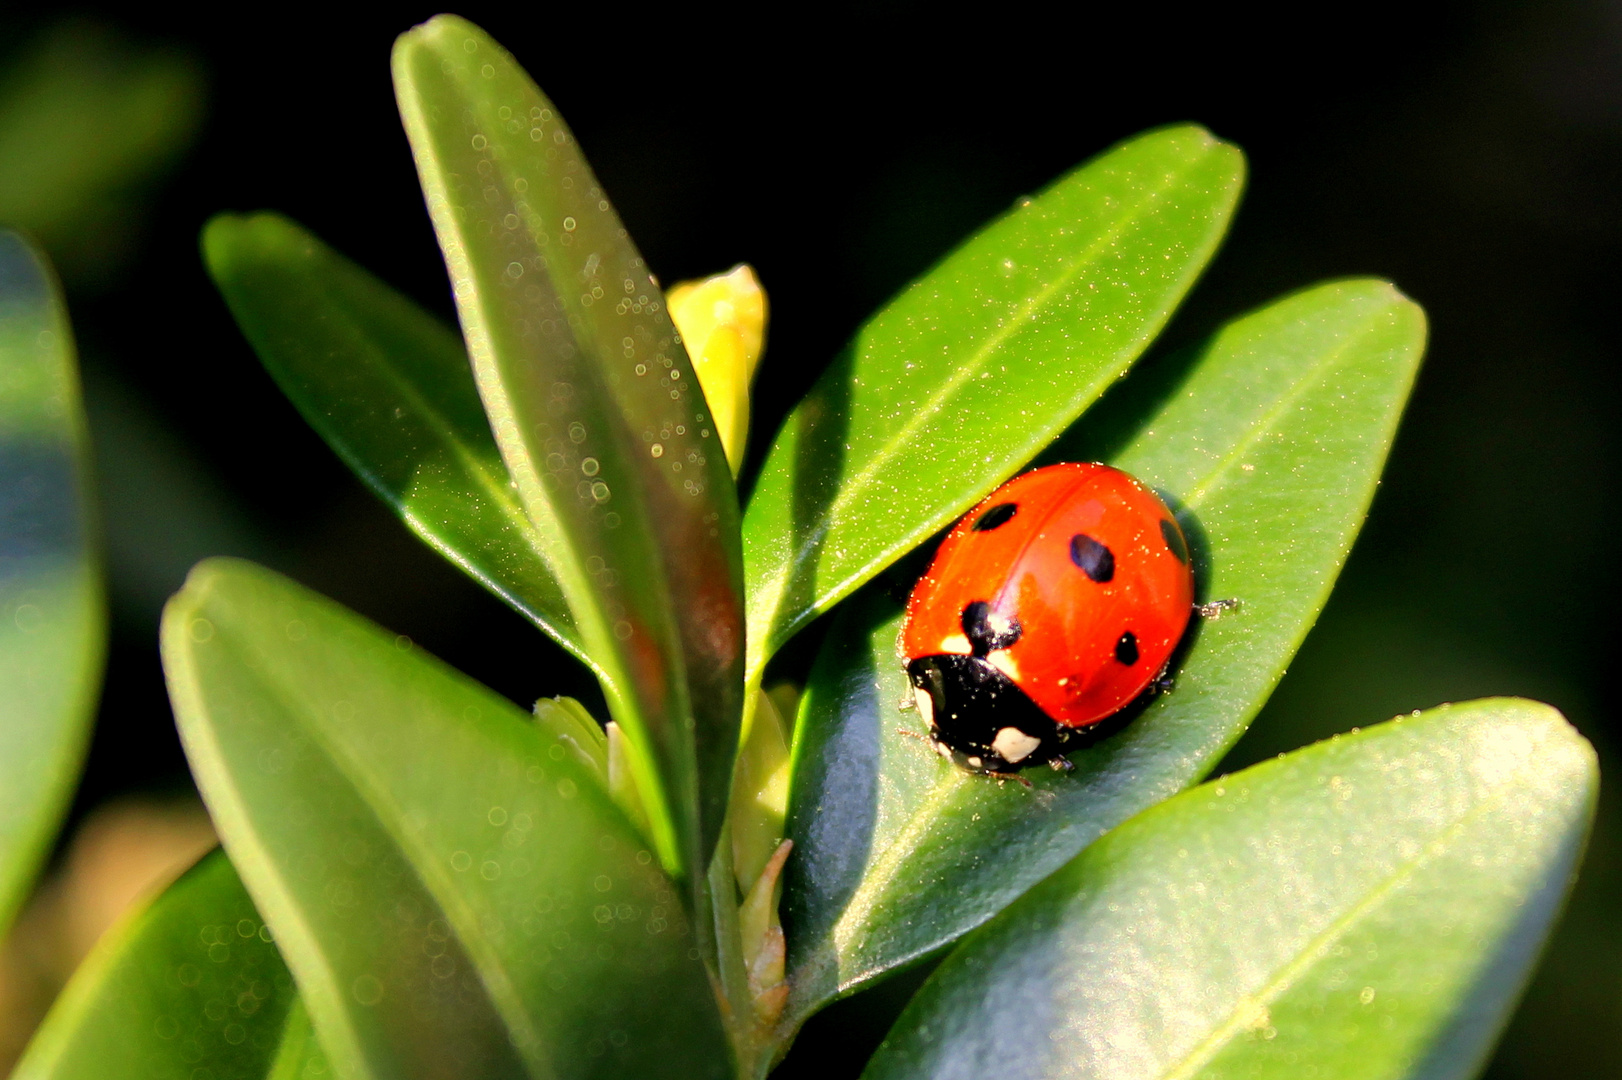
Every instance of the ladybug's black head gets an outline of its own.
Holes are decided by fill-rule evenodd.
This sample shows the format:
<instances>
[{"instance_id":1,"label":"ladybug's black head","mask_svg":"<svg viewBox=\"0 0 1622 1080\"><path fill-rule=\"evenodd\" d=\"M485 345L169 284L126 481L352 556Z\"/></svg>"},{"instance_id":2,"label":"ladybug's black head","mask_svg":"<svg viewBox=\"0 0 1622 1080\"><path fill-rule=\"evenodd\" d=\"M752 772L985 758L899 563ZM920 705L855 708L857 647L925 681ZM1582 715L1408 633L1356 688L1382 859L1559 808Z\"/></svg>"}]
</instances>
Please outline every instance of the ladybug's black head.
<instances>
[{"instance_id":1,"label":"ladybug's black head","mask_svg":"<svg viewBox=\"0 0 1622 1080\"><path fill-rule=\"evenodd\" d=\"M979 655L939 654L920 658L909 663L908 673L919 709L930 723L931 735L942 754L967 770L980 773L1005 773L1048 762L1065 751L1071 730L1054 723L1012 680ZM966 632L970 617L966 610L964 620Z\"/></svg>"}]
</instances>

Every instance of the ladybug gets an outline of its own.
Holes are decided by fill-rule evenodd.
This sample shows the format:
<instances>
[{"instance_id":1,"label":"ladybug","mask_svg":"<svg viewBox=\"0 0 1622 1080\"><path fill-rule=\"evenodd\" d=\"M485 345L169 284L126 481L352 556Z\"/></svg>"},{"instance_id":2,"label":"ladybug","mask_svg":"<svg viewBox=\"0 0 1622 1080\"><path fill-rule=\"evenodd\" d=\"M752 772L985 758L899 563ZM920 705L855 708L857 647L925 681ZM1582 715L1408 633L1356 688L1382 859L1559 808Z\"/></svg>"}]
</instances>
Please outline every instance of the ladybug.
<instances>
[{"instance_id":1,"label":"ladybug","mask_svg":"<svg viewBox=\"0 0 1622 1080\"><path fill-rule=\"evenodd\" d=\"M1072 766L1062 755L1101 731L1095 726L1157 688L1195 609L1193 574L1187 541L1174 516L1157 495L1137 479L1107 465L1066 463L1026 472L996 490L955 525L909 597L900 645L916 704L939 753L972 772L1013 779L1015 771L1044 763L1066 772Z\"/></svg>"}]
</instances>

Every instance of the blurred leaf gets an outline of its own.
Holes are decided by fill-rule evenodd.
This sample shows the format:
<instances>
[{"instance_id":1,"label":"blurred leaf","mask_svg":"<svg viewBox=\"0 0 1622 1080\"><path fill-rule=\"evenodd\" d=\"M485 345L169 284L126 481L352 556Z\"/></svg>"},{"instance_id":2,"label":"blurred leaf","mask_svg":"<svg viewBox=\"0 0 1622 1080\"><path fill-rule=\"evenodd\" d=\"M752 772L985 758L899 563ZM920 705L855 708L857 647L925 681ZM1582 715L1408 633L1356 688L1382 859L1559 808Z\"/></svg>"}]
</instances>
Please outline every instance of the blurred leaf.
<instances>
[{"instance_id":1,"label":"blurred leaf","mask_svg":"<svg viewBox=\"0 0 1622 1080\"><path fill-rule=\"evenodd\" d=\"M503 699L340 607L252 564L217 559L200 565L166 611L162 636L166 672L189 759L228 850L275 933L333 1066L356 1078L472 1076L493 1077L723 1076L729 1059L713 995L676 891L577 750L575 721L546 712L532 719Z\"/></svg>"},{"instance_id":2,"label":"blurred leaf","mask_svg":"<svg viewBox=\"0 0 1622 1080\"><path fill-rule=\"evenodd\" d=\"M134 198L140 186L171 162L193 138L201 120L202 78L191 58L173 50L135 48L104 27L78 20L59 24L12 58L0 78L0 223L28 228L74 271L105 272L105 264L122 256L138 213Z\"/></svg>"},{"instance_id":3,"label":"blurred leaf","mask_svg":"<svg viewBox=\"0 0 1622 1080\"><path fill-rule=\"evenodd\" d=\"M9 925L50 847L76 783L99 695L106 644L105 604L88 503L87 444L71 330L57 284L42 255L14 232L0 231L0 931Z\"/></svg>"},{"instance_id":4,"label":"blurred leaf","mask_svg":"<svg viewBox=\"0 0 1622 1080\"><path fill-rule=\"evenodd\" d=\"M1551 708L1512 698L1442 708L1334 739L1210 783L1152 809L1111 833L958 947L914 998L863 1075L871 1080L912 1077L1109 1077L1130 1078L1466 1078L1478 1072L1527 977L1570 884L1594 806L1598 778L1594 750Z\"/></svg>"},{"instance_id":5,"label":"blurred leaf","mask_svg":"<svg viewBox=\"0 0 1622 1080\"><path fill-rule=\"evenodd\" d=\"M789 834L797 844L785 893L793 991L788 1023L795 1024L830 998L938 948L988 919L1111 827L1196 781L1236 739L1271 691L1321 608L1366 512L1423 347L1422 312L1384 282L1348 281L1308 289L1231 323L1179 369L1143 372L1078 426L1078 431L1135 433L1108 451L1070 436L1060 446L1082 461L1102 456L1163 492L1194 546L1197 582L1211 596L1240 598L1241 610L1193 628L1176 673L1176 686L1118 732L1071 755L1073 774L1031 773L1035 791L966 774L899 732L913 715L898 709L911 692L895 651L901 616L896 600L876 589L839 618L812 672L795 739Z\"/></svg>"},{"instance_id":6,"label":"blurred leaf","mask_svg":"<svg viewBox=\"0 0 1622 1080\"><path fill-rule=\"evenodd\" d=\"M329 1074L330 1064L320 1046L302 1001L296 998L288 1015L276 1056L266 1076L267 1080L321 1080Z\"/></svg>"},{"instance_id":7,"label":"blurred leaf","mask_svg":"<svg viewBox=\"0 0 1622 1080\"><path fill-rule=\"evenodd\" d=\"M269 1075L296 992L292 980L252 902L224 854L216 850L142 911L102 940L57 1000L13 1075L13 1080L142 1080L210 1076L217 1080L259 1080Z\"/></svg>"},{"instance_id":8,"label":"blurred leaf","mask_svg":"<svg viewBox=\"0 0 1622 1080\"><path fill-rule=\"evenodd\" d=\"M608 703L622 727L661 858L669 869L701 880L723 821L741 715L743 630L738 512L729 466L658 288L554 107L504 49L465 20L443 15L401 36L394 53L395 87L434 225L447 261L474 370L503 458L546 548L586 650L609 675Z\"/></svg>"},{"instance_id":9,"label":"blurred leaf","mask_svg":"<svg viewBox=\"0 0 1622 1080\"><path fill-rule=\"evenodd\" d=\"M954 519L1033 457L1125 371L1151 341L1213 253L1237 202L1244 172L1240 152L1197 127L1175 127L1139 136L1092 160L983 230L869 321L785 422L770 451L745 516L750 676L757 679L766 659L798 629Z\"/></svg>"},{"instance_id":10,"label":"blurred leaf","mask_svg":"<svg viewBox=\"0 0 1622 1080\"><path fill-rule=\"evenodd\" d=\"M460 338L430 315L284 217L219 215L204 229L203 246L209 269L243 331L283 391L340 456L427 543L501 597L605 678L583 647L558 583L545 560L545 545L527 517L494 442Z\"/></svg>"}]
</instances>

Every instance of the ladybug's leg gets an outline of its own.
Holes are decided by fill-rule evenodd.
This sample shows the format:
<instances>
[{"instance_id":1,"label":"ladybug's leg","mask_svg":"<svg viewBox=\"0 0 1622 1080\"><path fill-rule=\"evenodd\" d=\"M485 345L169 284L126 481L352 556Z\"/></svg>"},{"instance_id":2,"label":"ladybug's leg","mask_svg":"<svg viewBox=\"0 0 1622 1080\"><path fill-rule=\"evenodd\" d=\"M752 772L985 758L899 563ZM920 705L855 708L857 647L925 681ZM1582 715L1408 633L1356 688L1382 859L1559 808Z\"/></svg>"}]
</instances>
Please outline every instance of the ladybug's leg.
<instances>
[{"instance_id":1,"label":"ladybug's leg","mask_svg":"<svg viewBox=\"0 0 1622 1080\"><path fill-rule=\"evenodd\" d=\"M1194 613L1203 619L1216 620L1229 611L1236 611L1241 605L1241 601L1236 598L1228 598L1194 605Z\"/></svg>"},{"instance_id":2,"label":"ladybug's leg","mask_svg":"<svg viewBox=\"0 0 1622 1080\"><path fill-rule=\"evenodd\" d=\"M1013 780L1019 783L1027 789L1033 789L1031 781L1025 777L1017 773L1008 773L989 771L982 774L988 777L1001 781Z\"/></svg>"},{"instance_id":3,"label":"ladybug's leg","mask_svg":"<svg viewBox=\"0 0 1622 1080\"><path fill-rule=\"evenodd\" d=\"M1053 757L1047 763L1052 771L1067 773L1071 772L1075 769L1075 765L1068 758L1060 757Z\"/></svg>"}]
</instances>

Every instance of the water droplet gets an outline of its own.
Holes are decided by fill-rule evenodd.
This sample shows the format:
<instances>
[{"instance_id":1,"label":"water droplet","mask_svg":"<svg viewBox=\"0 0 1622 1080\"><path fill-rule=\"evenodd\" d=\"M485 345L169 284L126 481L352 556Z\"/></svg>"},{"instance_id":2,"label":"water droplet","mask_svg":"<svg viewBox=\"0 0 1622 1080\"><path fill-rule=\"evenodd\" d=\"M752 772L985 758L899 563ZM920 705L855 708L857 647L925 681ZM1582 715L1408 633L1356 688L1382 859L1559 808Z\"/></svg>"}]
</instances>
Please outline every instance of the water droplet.
<instances>
[{"instance_id":1,"label":"water droplet","mask_svg":"<svg viewBox=\"0 0 1622 1080\"><path fill-rule=\"evenodd\" d=\"M623 641L627 640L631 637L633 630L631 623L625 620L621 620L614 625L614 634L617 639Z\"/></svg>"},{"instance_id":2,"label":"water droplet","mask_svg":"<svg viewBox=\"0 0 1622 1080\"><path fill-rule=\"evenodd\" d=\"M610 488L607 484L601 481L597 481L592 484L591 489L591 495L599 504L608 501L611 496Z\"/></svg>"},{"instance_id":3,"label":"water droplet","mask_svg":"<svg viewBox=\"0 0 1622 1080\"><path fill-rule=\"evenodd\" d=\"M485 150L488 145L488 139L482 134L477 134L472 137L471 142L472 148L479 151Z\"/></svg>"},{"instance_id":4,"label":"water droplet","mask_svg":"<svg viewBox=\"0 0 1622 1080\"><path fill-rule=\"evenodd\" d=\"M600 470L600 463L595 457L585 457L581 463L581 469L584 474L589 477L597 475Z\"/></svg>"},{"instance_id":5,"label":"water droplet","mask_svg":"<svg viewBox=\"0 0 1622 1080\"><path fill-rule=\"evenodd\" d=\"M577 445L584 441L588 435L585 428L579 421L571 424L568 430L568 434L571 442Z\"/></svg>"},{"instance_id":6,"label":"water droplet","mask_svg":"<svg viewBox=\"0 0 1622 1080\"><path fill-rule=\"evenodd\" d=\"M662 444L658 443L654 443L651 447L651 453L654 458L658 458L662 456L664 452L664 448Z\"/></svg>"},{"instance_id":7,"label":"water droplet","mask_svg":"<svg viewBox=\"0 0 1622 1080\"><path fill-rule=\"evenodd\" d=\"M213 624L207 619L199 618L192 621L189 628L190 635L193 641L201 643L211 640L215 632ZM27 629L19 620L19 629ZM19 607L18 618L22 614ZM33 605L23 605L23 607L30 607Z\"/></svg>"},{"instance_id":8,"label":"water droplet","mask_svg":"<svg viewBox=\"0 0 1622 1080\"><path fill-rule=\"evenodd\" d=\"M571 216L566 216L563 220L563 227L565 231L572 232L578 226L575 218Z\"/></svg>"},{"instance_id":9,"label":"water droplet","mask_svg":"<svg viewBox=\"0 0 1622 1080\"><path fill-rule=\"evenodd\" d=\"M490 79L494 77L495 71L493 65L486 64L481 67L480 72L483 77L487 79Z\"/></svg>"},{"instance_id":10,"label":"water droplet","mask_svg":"<svg viewBox=\"0 0 1622 1080\"><path fill-rule=\"evenodd\" d=\"M501 106L498 110L498 119L505 121L512 117L512 109L507 106Z\"/></svg>"},{"instance_id":11,"label":"water droplet","mask_svg":"<svg viewBox=\"0 0 1622 1080\"><path fill-rule=\"evenodd\" d=\"M373 975L365 974L355 979L352 985L352 991L356 1001L363 1005L370 1006L379 1003L383 996L383 983Z\"/></svg>"},{"instance_id":12,"label":"water droplet","mask_svg":"<svg viewBox=\"0 0 1622 1080\"><path fill-rule=\"evenodd\" d=\"M521 263L513 260L506 268L506 273L510 278L515 279L521 277L524 271Z\"/></svg>"}]
</instances>

